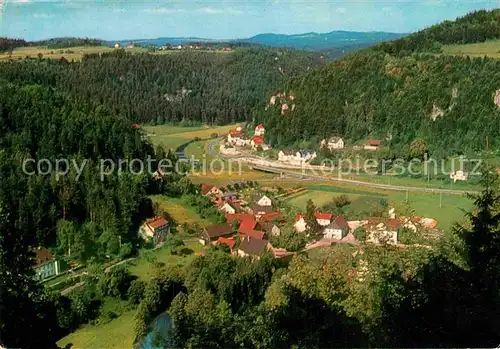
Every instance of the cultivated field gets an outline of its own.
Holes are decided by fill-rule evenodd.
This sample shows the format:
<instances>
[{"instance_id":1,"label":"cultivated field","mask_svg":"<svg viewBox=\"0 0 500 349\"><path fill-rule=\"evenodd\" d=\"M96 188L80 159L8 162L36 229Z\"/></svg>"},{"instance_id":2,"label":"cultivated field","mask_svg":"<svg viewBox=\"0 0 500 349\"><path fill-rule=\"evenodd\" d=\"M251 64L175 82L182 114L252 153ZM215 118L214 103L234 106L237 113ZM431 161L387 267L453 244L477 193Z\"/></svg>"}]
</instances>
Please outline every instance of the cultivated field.
<instances>
[{"instance_id":1,"label":"cultivated field","mask_svg":"<svg viewBox=\"0 0 500 349\"><path fill-rule=\"evenodd\" d=\"M229 125L217 127L202 126L198 127L183 127L167 125L160 125L158 126L144 126L144 128L149 135L151 141L155 146L162 143L165 148L175 149L181 145L192 140L197 137L201 139L206 139L210 138L212 134L217 133L218 135L227 134L232 129L239 125Z\"/></svg>"},{"instance_id":2,"label":"cultivated field","mask_svg":"<svg viewBox=\"0 0 500 349\"><path fill-rule=\"evenodd\" d=\"M462 45L447 45L443 46L443 53L453 55L459 55L475 57L482 57L487 56L493 58L500 58L500 40L494 40L481 43L468 44Z\"/></svg>"},{"instance_id":3,"label":"cultivated field","mask_svg":"<svg viewBox=\"0 0 500 349\"><path fill-rule=\"evenodd\" d=\"M83 55L87 54L113 52L116 48L105 46L82 46L59 49L49 49L45 47L36 46L38 47L22 47L14 49L12 53L0 53L0 60L7 60L11 59L16 60L28 58L37 58L38 54L42 54L43 58L47 58L57 60L61 59L63 57L69 61L81 61ZM136 54L141 53L147 53L156 55L173 54L183 51L164 50L160 52L160 50L152 52L147 48L143 47L134 47L132 48L120 48L127 52ZM205 52L223 53L226 54L234 51L207 51L199 50Z\"/></svg>"}]
</instances>

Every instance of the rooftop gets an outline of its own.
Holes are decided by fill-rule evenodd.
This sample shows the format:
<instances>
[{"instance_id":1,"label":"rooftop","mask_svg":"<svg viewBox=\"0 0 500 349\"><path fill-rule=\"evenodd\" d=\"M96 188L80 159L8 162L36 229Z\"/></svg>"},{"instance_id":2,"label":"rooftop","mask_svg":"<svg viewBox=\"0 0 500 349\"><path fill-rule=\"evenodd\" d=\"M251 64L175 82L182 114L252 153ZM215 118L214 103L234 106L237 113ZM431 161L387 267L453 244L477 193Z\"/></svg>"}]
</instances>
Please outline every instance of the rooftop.
<instances>
[{"instance_id":1,"label":"rooftop","mask_svg":"<svg viewBox=\"0 0 500 349\"><path fill-rule=\"evenodd\" d=\"M239 250L251 255L260 255L264 252L265 252L268 242L267 240L251 238L252 237L246 237L241 240L241 242L239 248Z\"/></svg>"}]
</instances>

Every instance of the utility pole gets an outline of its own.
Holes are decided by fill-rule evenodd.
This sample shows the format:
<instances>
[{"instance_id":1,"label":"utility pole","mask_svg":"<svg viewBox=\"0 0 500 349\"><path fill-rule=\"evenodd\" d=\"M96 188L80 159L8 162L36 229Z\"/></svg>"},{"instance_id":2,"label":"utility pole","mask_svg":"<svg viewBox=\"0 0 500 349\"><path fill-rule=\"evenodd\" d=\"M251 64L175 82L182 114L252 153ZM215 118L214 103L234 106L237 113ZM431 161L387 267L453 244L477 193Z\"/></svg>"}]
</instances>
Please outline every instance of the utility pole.
<instances>
[{"instance_id":1,"label":"utility pole","mask_svg":"<svg viewBox=\"0 0 500 349\"><path fill-rule=\"evenodd\" d=\"M406 202L409 202L409 192L407 189L406 194Z\"/></svg>"}]
</instances>

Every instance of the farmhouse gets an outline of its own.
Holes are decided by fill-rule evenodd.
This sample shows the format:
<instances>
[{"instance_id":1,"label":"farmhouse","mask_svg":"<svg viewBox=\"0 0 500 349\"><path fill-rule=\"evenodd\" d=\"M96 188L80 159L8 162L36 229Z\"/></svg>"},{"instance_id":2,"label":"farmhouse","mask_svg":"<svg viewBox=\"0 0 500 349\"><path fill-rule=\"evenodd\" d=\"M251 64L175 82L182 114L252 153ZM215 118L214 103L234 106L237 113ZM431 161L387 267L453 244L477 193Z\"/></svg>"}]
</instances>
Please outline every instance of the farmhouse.
<instances>
[{"instance_id":1,"label":"farmhouse","mask_svg":"<svg viewBox=\"0 0 500 349\"><path fill-rule=\"evenodd\" d=\"M241 257L251 256L259 260L262 254L271 248L271 247L267 240L253 238L251 237L244 237L241 241L237 251L237 255Z\"/></svg>"},{"instance_id":2,"label":"farmhouse","mask_svg":"<svg viewBox=\"0 0 500 349\"><path fill-rule=\"evenodd\" d=\"M234 235L231 225L227 223L217 224L208 226L203 229L199 242L204 245L207 245L214 242L218 240L219 237L224 237L228 238Z\"/></svg>"},{"instance_id":3,"label":"farmhouse","mask_svg":"<svg viewBox=\"0 0 500 349\"><path fill-rule=\"evenodd\" d=\"M169 223L165 218L161 217L153 217L155 218L147 219L146 222L139 228L139 234L144 240L148 241L152 241L153 244L156 245L164 241L166 236L170 231L170 227Z\"/></svg>"},{"instance_id":4,"label":"farmhouse","mask_svg":"<svg viewBox=\"0 0 500 349\"><path fill-rule=\"evenodd\" d=\"M338 216L334 217L329 225L325 227L324 234L325 238L340 240L344 238L349 231L349 227L346 220L343 216Z\"/></svg>"},{"instance_id":5,"label":"farmhouse","mask_svg":"<svg viewBox=\"0 0 500 349\"><path fill-rule=\"evenodd\" d=\"M368 234L367 239L368 242L379 244L385 243L394 245L398 243L398 232L400 228L400 221L396 219L389 219L384 222L380 222L379 220L371 220L367 222L366 229Z\"/></svg>"},{"instance_id":6,"label":"farmhouse","mask_svg":"<svg viewBox=\"0 0 500 349\"><path fill-rule=\"evenodd\" d=\"M222 194L219 188L216 187L210 184L204 183L202 183L201 186L201 192L203 196L219 196Z\"/></svg>"},{"instance_id":7,"label":"farmhouse","mask_svg":"<svg viewBox=\"0 0 500 349\"><path fill-rule=\"evenodd\" d=\"M345 145L343 139L339 137L332 137L328 139L329 140L323 139L321 143L321 147L326 148L330 150L334 150L343 149Z\"/></svg>"},{"instance_id":8,"label":"farmhouse","mask_svg":"<svg viewBox=\"0 0 500 349\"><path fill-rule=\"evenodd\" d=\"M373 139L371 140L367 140L363 145L363 149L368 150L374 150L372 151L378 150L382 142L381 140L377 140Z\"/></svg>"}]
</instances>

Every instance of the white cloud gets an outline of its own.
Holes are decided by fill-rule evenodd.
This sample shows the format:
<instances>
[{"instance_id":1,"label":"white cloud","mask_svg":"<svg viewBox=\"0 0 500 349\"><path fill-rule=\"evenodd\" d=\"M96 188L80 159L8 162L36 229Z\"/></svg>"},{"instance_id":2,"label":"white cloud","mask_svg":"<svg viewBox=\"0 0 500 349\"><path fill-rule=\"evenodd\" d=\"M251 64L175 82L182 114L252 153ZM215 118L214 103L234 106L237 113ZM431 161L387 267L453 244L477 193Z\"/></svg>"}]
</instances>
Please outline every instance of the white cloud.
<instances>
[{"instance_id":1,"label":"white cloud","mask_svg":"<svg viewBox=\"0 0 500 349\"><path fill-rule=\"evenodd\" d=\"M21 4L27 4L31 2L31 0L6 0L10 3Z\"/></svg>"},{"instance_id":2,"label":"white cloud","mask_svg":"<svg viewBox=\"0 0 500 349\"><path fill-rule=\"evenodd\" d=\"M337 13L344 14L347 12L347 9L342 7L338 8L336 10Z\"/></svg>"}]
</instances>

